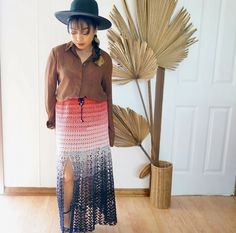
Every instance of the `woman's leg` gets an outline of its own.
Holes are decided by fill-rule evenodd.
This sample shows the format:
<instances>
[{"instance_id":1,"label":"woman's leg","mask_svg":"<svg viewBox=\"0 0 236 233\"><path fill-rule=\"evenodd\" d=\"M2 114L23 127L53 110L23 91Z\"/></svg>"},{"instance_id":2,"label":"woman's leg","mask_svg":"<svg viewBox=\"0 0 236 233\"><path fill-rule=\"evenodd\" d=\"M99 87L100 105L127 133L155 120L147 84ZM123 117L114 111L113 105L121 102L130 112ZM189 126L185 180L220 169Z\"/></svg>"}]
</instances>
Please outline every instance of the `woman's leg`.
<instances>
[{"instance_id":1,"label":"woman's leg","mask_svg":"<svg viewBox=\"0 0 236 233\"><path fill-rule=\"evenodd\" d=\"M64 173L64 212L67 212L70 208L71 203L73 195L74 177L73 172L73 168L70 159L68 158L66 162ZM69 227L70 225L70 218L71 212L66 213L68 214L64 214L64 225L65 227Z\"/></svg>"}]
</instances>

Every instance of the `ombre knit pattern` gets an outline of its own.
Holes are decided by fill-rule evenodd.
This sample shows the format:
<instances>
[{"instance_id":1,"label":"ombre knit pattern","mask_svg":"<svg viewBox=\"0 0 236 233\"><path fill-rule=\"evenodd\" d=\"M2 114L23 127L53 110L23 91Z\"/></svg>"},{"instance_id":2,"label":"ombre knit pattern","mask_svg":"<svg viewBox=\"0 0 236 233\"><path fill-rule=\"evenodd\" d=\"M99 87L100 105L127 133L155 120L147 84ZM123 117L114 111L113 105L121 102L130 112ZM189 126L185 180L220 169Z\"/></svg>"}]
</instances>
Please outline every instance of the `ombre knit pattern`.
<instances>
[{"instance_id":1,"label":"ombre knit pattern","mask_svg":"<svg viewBox=\"0 0 236 233\"><path fill-rule=\"evenodd\" d=\"M117 223L116 208L116 204L114 190L113 171L110 144L109 146L108 124L107 101L99 102L85 97L83 105L81 106L78 98L72 98L61 101L57 101L56 108L56 134L57 156L57 185L56 189L60 218L60 226L63 233L64 227L64 198L64 168L67 160L70 160L73 168L74 178L74 190L73 194L70 232L77 233L93 231L96 224L105 224L114 225Z\"/></svg>"}]
</instances>

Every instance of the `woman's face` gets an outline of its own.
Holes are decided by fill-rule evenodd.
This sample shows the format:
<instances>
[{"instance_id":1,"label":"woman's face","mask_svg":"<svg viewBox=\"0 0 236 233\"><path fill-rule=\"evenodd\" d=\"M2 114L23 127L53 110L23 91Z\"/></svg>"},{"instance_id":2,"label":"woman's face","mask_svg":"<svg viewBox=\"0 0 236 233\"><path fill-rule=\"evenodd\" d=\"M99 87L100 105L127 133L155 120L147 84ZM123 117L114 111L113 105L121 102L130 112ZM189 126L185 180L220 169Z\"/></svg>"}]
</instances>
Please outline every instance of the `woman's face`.
<instances>
[{"instance_id":1,"label":"woman's face","mask_svg":"<svg viewBox=\"0 0 236 233\"><path fill-rule=\"evenodd\" d=\"M81 50L85 50L91 48L93 39L95 34L97 33L97 30L91 25L87 24L84 20L80 19L81 20L74 20L69 23L69 34L70 32L72 42L76 45L77 48Z\"/></svg>"}]
</instances>

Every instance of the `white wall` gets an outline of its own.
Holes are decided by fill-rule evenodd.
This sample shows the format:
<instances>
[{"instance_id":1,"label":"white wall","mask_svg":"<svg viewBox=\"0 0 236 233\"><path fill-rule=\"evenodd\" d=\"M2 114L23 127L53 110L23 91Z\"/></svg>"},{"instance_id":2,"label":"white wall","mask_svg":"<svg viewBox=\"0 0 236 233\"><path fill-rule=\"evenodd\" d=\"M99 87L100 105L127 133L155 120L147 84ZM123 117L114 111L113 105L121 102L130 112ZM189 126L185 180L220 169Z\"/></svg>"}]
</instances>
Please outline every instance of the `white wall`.
<instances>
[{"instance_id":1,"label":"white wall","mask_svg":"<svg viewBox=\"0 0 236 233\"><path fill-rule=\"evenodd\" d=\"M69 41L65 26L54 17L54 11L69 9L70 1L44 0L26 0L18 1L14 0L8 1L1 0L1 66L2 88L3 130L5 181L5 186L14 187L55 187L56 172L55 167L55 131L47 129L45 125L46 119L46 113L44 107L44 73L46 61L50 50L53 46ZM235 5L234 0L203 0L181 0L178 5L178 9L184 4L192 15L192 21L198 29L197 36L205 39L190 48L189 58L183 62L176 72L167 72L164 101L163 124L161 146L161 159L175 161L173 192L178 194L195 193L197 188L201 189L201 193L208 192L207 187L199 185L191 191L181 182L183 178L180 163L186 163L184 177L192 177L187 182L192 182L202 172L201 168L193 175L190 165L194 167L194 164L188 164L189 157L184 145L191 150L197 146L204 147L204 141L198 145L201 136L191 129L192 119L191 111L178 111L176 115L172 115L174 109L184 103L184 94L188 95L190 91L198 85L198 81L203 72L208 67L200 62L213 50L208 50L212 44L211 40L214 40L215 49L221 50L225 44L221 44L221 39L229 40L227 48L235 48L236 43L235 36L235 24L231 22L233 38L229 33L226 38L223 33L229 31L222 26L212 34L207 31L208 20L213 21L220 19L222 23L227 24L236 17L230 18L230 13L235 12ZM138 179L138 171L147 161L141 150L137 148L120 148L112 147L115 184L115 188L143 188L148 187L148 177L143 180ZM124 86L113 86L113 102L122 106L131 108L140 113L144 114L135 84L131 83ZM224 88L225 91L230 90L229 97L229 103L232 110L232 116L235 121L235 95L231 90L235 90L235 56L231 52L229 58L227 52L223 52L213 59L218 59L223 56L223 65L227 67L228 62L231 66L231 71L225 70L227 77L232 77L232 84ZM114 3L122 11L121 0L98 0L101 15L108 17ZM232 132L228 135L230 152L224 156L226 164L234 162L232 154L235 148L231 141L235 133L235 122L231 118L230 125ZM184 125L182 118L186 117L190 130L184 130L194 139L177 142L173 135L181 136L180 126ZM231 193L230 188L235 175L235 166L231 166L230 171L224 178L230 177L227 187L222 187L222 193ZM98 35L103 49L107 50L107 44L106 31L101 31ZM182 93L182 99L175 103L177 87ZM199 154L195 151L191 156L191 161L198 158ZM149 151L149 137L144 143L144 147ZM219 7L215 10L211 8L212 3ZM212 19L207 17L209 13L217 18ZM188 82L196 84L191 87L187 88ZM194 113L195 119L201 119L199 115ZM129 0L129 4L133 7L133 0ZM184 153L185 157L180 157L179 153ZM145 94L145 85L141 86ZM151 82L155 87L155 79ZM219 193L218 188L214 193ZM195 95L195 99L201 98ZM220 153L219 158L224 155ZM215 70L219 72L216 66Z\"/></svg>"}]
</instances>

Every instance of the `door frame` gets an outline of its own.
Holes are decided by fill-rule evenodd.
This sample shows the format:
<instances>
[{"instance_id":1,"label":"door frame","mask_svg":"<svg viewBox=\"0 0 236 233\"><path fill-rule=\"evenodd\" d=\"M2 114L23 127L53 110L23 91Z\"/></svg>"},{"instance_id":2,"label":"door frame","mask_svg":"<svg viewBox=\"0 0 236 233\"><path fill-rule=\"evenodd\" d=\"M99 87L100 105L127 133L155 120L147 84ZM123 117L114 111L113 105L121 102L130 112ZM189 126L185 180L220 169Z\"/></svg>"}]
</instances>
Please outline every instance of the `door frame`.
<instances>
[{"instance_id":1,"label":"door frame","mask_svg":"<svg viewBox=\"0 0 236 233\"><path fill-rule=\"evenodd\" d=\"M3 150L3 139L2 122L2 100L1 83L1 65L0 67L0 194L4 194L4 167Z\"/></svg>"}]
</instances>

